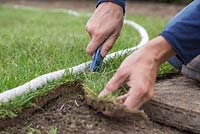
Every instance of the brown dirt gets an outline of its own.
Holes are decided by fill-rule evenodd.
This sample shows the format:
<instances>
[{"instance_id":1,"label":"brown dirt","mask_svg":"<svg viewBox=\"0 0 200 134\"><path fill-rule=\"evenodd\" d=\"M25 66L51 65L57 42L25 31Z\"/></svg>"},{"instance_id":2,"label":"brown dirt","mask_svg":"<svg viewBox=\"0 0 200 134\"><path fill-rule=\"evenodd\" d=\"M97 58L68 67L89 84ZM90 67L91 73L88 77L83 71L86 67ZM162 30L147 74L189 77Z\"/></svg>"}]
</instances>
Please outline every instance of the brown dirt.
<instances>
[{"instance_id":1,"label":"brown dirt","mask_svg":"<svg viewBox=\"0 0 200 134\"><path fill-rule=\"evenodd\" d=\"M134 15L138 15L155 16L159 16L164 18L168 18L173 16L182 9L185 5L177 5L160 3L146 2L127 1L126 4L126 10L127 14ZM88 2L82 1L67 1L57 0L59 1L53 0L49 1L41 0L43 1L35 0L1 0L0 3L15 4L28 6L32 6L46 8L64 8L76 10L81 10L92 12L94 11L96 3L96 1L86 1Z\"/></svg>"},{"instance_id":2,"label":"brown dirt","mask_svg":"<svg viewBox=\"0 0 200 134\"><path fill-rule=\"evenodd\" d=\"M18 122L12 127L8 127L1 131L0 134L8 133L11 134L22 134L30 132L30 130L39 130L43 133L47 133L53 128L57 128L57 134L63 134L72 133L91 134L95 133L96 134L102 133L109 134L115 133L116 134L120 134L124 133L129 134L135 133L133 134L183 134L183 132L178 131L174 129L155 123L154 123L149 120L140 118L140 120L135 120L132 118L114 118L106 117L99 113L92 110L85 102L86 102L84 98L85 94L83 89L80 83L74 82L70 83L67 83L60 86L50 93L51 95L47 97L40 98L40 106L43 102L45 105L38 109L34 113L32 110L32 117L28 112L22 113L29 116L23 116L26 118L21 118L20 122ZM61 95L56 98L59 94ZM38 131L34 133L39 133Z\"/></svg>"}]
</instances>

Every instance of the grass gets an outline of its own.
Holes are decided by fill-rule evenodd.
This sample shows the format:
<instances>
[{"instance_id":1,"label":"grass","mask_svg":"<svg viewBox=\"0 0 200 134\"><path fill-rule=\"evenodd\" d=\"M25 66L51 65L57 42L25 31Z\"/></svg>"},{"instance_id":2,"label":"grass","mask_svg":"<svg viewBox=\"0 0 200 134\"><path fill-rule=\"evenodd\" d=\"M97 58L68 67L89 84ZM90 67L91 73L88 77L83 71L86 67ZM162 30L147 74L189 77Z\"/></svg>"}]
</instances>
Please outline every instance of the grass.
<instances>
[{"instance_id":1,"label":"grass","mask_svg":"<svg viewBox=\"0 0 200 134\"><path fill-rule=\"evenodd\" d=\"M117 59L118 60L114 59L109 62L106 62L102 67L100 71L101 72L88 73L85 75L84 80L84 86L85 84L88 88L88 89L92 90L92 95L94 95L94 97L97 97L98 95L104 87L106 83L110 80L116 71L119 66L126 56L122 56ZM160 77L164 76L168 74L171 75L171 73L175 73L178 71L170 65L171 64L165 63L159 68L158 77ZM111 95L118 96L118 92L114 93ZM126 85L125 87L122 87L122 89L127 90L127 89Z\"/></svg>"},{"instance_id":2,"label":"grass","mask_svg":"<svg viewBox=\"0 0 200 134\"><path fill-rule=\"evenodd\" d=\"M2 70L0 72L0 85L2 85L0 90L1 92L6 90L20 85L36 77L49 72L73 66L79 63L84 62L90 58L85 54L85 47L89 39L84 30L84 25L87 19L82 17L76 18L63 13L54 13L46 11L40 11L18 10L8 7L0 6L0 16L1 20L0 24L1 28L0 31L0 43L1 55L0 53L1 61L0 66Z\"/></svg>"},{"instance_id":3,"label":"grass","mask_svg":"<svg viewBox=\"0 0 200 134\"><path fill-rule=\"evenodd\" d=\"M4 6L0 5L0 19L1 17L0 26L0 51L1 49L0 58L1 61L0 66L0 83L1 87L0 92L2 92L20 85L36 77L46 73L65 68L71 67L89 60L92 59L86 55L85 51L89 38L85 30L85 25L89 17L80 16L82 17L73 17L65 13L54 12L51 10L36 10L34 11L30 10L18 9L8 6ZM56 86L68 80L73 80L78 79L83 80L88 87L97 95L116 70L125 56L118 58L106 63L102 68L100 73L89 73L87 72L83 74L77 75L66 74L66 76L58 80L50 82L39 90L17 97L8 103L0 105L0 118L13 117L20 113L23 107L32 106L32 99L46 94ZM127 16L128 19L133 20L140 24L146 28L151 38L157 36L167 22L169 20L154 17L138 16ZM128 26L124 26L120 37L111 52L133 46L140 42L140 38L137 32ZM165 63L160 69L160 75L162 75L174 71L172 67Z\"/></svg>"},{"instance_id":4,"label":"grass","mask_svg":"<svg viewBox=\"0 0 200 134\"><path fill-rule=\"evenodd\" d=\"M36 77L46 73L65 68L74 66L81 63L91 59L86 55L85 50L86 46L89 41L89 37L85 31L85 25L89 17L73 17L64 13L57 13L49 11L44 10L40 10L36 11L15 9L11 7L4 6L0 6L0 19L1 17L0 26L0 51L1 49L0 58L1 61L0 66L1 70L0 71L0 92L13 88L22 84ZM139 40L137 33L128 27L125 27L123 31L122 37L118 40L117 47L113 49L113 51L130 46L134 43L135 45ZM123 45L126 41L126 46ZM131 37L134 35L136 37Z\"/></svg>"}]
</instances>

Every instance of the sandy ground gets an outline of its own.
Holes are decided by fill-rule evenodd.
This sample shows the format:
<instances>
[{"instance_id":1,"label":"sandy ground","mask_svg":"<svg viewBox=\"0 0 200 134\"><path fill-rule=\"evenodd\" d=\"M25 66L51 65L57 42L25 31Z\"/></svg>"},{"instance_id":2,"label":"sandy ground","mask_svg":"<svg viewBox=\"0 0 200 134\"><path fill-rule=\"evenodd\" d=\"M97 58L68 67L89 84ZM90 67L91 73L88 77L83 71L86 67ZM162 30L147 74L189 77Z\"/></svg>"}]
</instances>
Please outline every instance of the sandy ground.
<instances>
[{"instance_id":1,"label":"sandy ground","mask_svg":"<svg viewBox=\"0 0 200 134\"><path fill-rule=\"evenodd\" d=\"M132 2L128 1L127 3L126 1L126 10L127 14L134 15L141 15L154 16L158 16L168 18L173 16L178 12L186 6L184 5L176 5L160 3L144 2ZM24 5L29 6L33 6L45 8L65 8L77 10L83 10L91 12L93 12L95 8L96 2L97 1L91 1L87 2L81 1L57 1L51 0L53 1L49 1L41 0L43 1L35 0L0 0L0 3L13 4Z\"/></svg>"}]
</instances>

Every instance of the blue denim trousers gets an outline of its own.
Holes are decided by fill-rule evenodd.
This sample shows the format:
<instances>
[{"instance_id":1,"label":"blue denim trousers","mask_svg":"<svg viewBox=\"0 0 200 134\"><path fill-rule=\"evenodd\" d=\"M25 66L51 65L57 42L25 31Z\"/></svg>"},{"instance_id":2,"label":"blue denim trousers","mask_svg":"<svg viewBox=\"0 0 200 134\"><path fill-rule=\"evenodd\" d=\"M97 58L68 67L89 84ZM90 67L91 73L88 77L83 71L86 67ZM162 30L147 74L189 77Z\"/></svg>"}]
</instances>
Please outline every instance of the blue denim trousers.
<instances>
[{"instance_id":1,"label":"blue denim trousers","mask_svg":"<svg viewBox=\"0 0 200 134\"><path fill-rule=\"evenodd\" d=\"M180 59L181 58L179 58L176 56L172 56L169 60L168 58L168 62L177 69L181 71L183 63Z\"/></svg>"}]
</instances>

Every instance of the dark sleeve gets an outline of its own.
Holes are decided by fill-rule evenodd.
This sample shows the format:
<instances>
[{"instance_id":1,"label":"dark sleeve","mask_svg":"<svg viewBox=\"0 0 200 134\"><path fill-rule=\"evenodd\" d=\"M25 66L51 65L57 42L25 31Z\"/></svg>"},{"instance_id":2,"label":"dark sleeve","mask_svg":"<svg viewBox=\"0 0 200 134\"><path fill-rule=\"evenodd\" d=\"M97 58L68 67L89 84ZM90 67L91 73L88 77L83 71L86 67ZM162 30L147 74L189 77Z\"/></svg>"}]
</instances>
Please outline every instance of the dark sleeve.
<instances>
[{"instance_id":1,"label":"dark sleeve","mask_svg":"<svg viewBox=\"0 0 200 134\"><path fill-rule=\"evenodd\" d=\"M172 19L165 28L160 35L164 37L169 43L176 52L177 56L181 59L184 64L186 64L190 62L193 58L200 54L200 0L194 0L193 2L186 7L173 18Z\"/></svg>"},{"instance_id":2,"label":"dark sleeve","mask_svg":"<svg viewBox=\"0 0 200 134\"><path fill-rule=\"evenodd\" d=\"M112 2L116 4L117 4L122 7L124 15L125 13L125 0L97 0L97 6L95 7L98 7L98 5L104 2Z\"/></svg>"}]
</instances>

